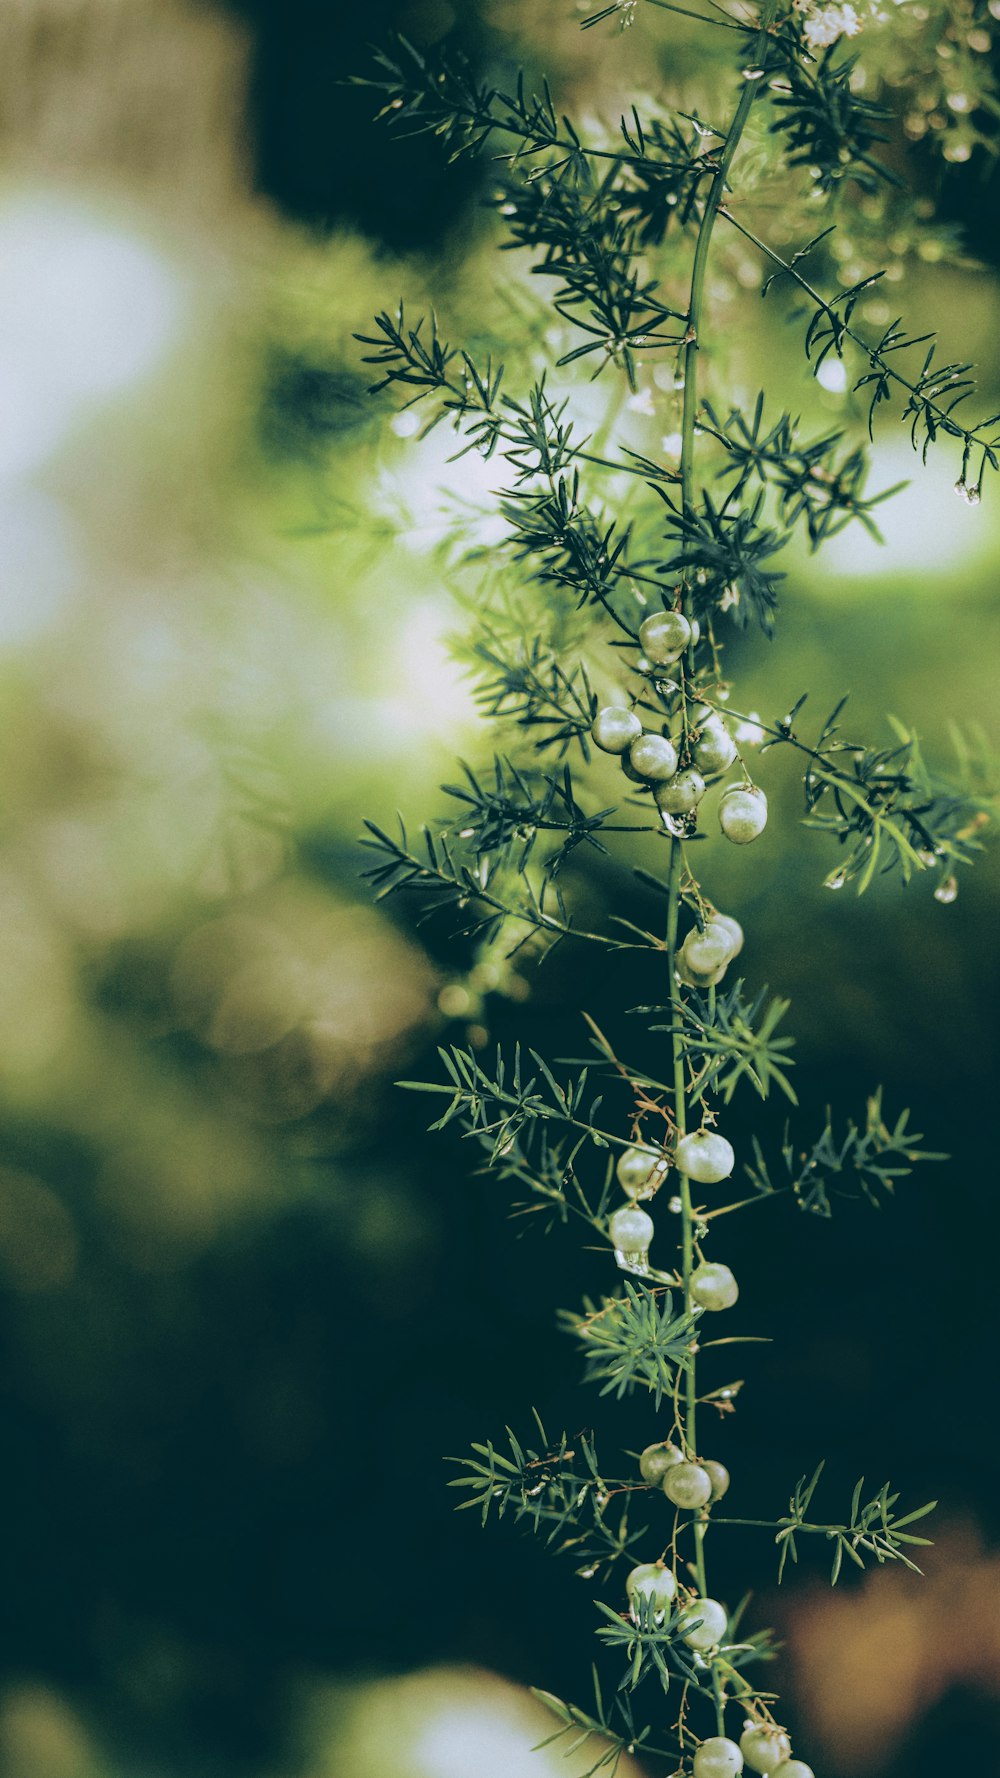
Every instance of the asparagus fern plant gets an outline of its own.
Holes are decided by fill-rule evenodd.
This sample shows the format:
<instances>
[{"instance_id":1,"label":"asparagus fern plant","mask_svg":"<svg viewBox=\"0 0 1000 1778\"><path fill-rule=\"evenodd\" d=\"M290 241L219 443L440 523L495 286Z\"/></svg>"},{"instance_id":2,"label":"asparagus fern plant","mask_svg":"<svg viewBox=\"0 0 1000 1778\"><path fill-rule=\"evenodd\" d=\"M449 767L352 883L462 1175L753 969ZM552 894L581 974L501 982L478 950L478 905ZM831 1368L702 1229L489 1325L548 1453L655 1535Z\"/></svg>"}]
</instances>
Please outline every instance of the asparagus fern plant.
<instances>
[{"instance_id":1,"label":"asparagus fern plant","mask_svg":"<svg viewBox=\"0 0 1000 1778\"><path fill-rule=\"evenodd\" d=\"M869 743L846 729L843 705L811 722L802 697L774 720L741 710L725 667L732 625L775 630L783 575L775 562L795 526L814 550L850 523L874 531L881 494L866 493L866 442L836 428L811 438L764 393L732 406L711 278L715 254L751 253L762 292L786 286L811 372L830 367L860 395L871 432L884 409L900 414L920 456L935 445L955 451L958 491L972 502L1000 456L1000 413L971 418L969 366L939 360L934 341L884 310L872 252L888 240L898 263L935 232L882 151L895 126L880 91L905 89L904 136L934 135L954 161L988 138L997 107L983 54L991 16L978 2L898 9L902 22L825 0L744 0L688 7L644 0L703 28L716 83L731 94L728 122L657 104L625 108L618 132L578 127L543 89L485 83L457 56L431 60L403 42L368 79L397 129L435 134L452 157L491 154L502 247L525 250L541 291L503 342L513 377L489 345L453 346L432 318L385 311L362 339L376 384L456 433L456 447L499 462L500 552L456 545L476 583L477 617L469 654L482 710L502 742L490 764L445 785L446 813L417 836L369 823L370 875L379 895L407 891L493 959L561 944L640 954L652 1002L639 1009L663 1060L654 1074L634 1064L589 1020L589 1055L557 1065L527 1045L489 1060L472 1046L442 1049L442 1079L409 1084L443 1102L435 1126L460 1125L521 1213L595 1237L608 1255L607 1293L562 1318L602 1396L648 1393L651 1439L636 1463L607 1464L591 1433L478 1443L453 1484L481 1514L524 1521L602 1586L595 1630L615 1679L587 1708L546 1695L562 1738L593 1743L593 1770L614 1770L627 1748L692 1778L810 1778L756 1673L770 1646L727 1607L722 1525L749 1523L725 1512L729 1474L713 1453L704 1407L733 1412L740 1386L718 1377L714 1317L737 1304L729 1217L763 1194L788 1193L805 1212L827 1215L838 1191L878 1200L927 1153L905 1114L887 1116L876 1092L859 1122L830 1116L819 1134L753 1139L740 1188L725 1122L735 1092L795 1101L787 1001L748 988L735 970L745 934L712 900L710 830L740 848L759 842L767 824L767 755L785 749L801 766L805 821L835 849L826 882L865 891L876 876L928 877L943 902L994 824L997 784L985 749L965 737L950 775L926 764L916 735L897 722L887 743ZM783 1565L805 1537L827 1540L835 1582L844 1564L913 1563L928 1507L857 1487L840 1520L814 1518L818 1470L767 1524ZM660 894L661 923L590 928L576 909L587 858L648 848L638 874ZM658 455L640 452L610 423L589 437L573 414L581 376L619 378L612 416L643 406L651 366L678 404L679 430ZM586 22L631 24L640 0L618 0ZM838 281L837 225L850 216L852 275ZM926 71L899 75L899 33ZM765 232L777 202L787 223L777 244Z\"/></svg>"}]
</instances>

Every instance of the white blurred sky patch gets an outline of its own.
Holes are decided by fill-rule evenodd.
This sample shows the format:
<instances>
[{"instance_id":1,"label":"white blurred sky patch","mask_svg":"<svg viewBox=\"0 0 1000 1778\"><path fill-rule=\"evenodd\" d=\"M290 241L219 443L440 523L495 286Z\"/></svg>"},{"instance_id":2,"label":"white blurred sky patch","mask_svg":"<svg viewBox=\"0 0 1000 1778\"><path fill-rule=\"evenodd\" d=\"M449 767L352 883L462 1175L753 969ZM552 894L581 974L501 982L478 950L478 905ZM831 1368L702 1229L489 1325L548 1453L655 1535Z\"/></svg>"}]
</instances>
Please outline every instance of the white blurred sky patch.
<instances>
[{"instance_id":1,"label":"white blurred sky patch","mask_svg":"<svg viewBox=\"0 0 1000 1778\"><path fill-rule=\"evenodd\" d=\"M184 276L168 255L138 230L89 198L39 187L21 187L0 192L0 524L0 646L19 646L54 626L69 603L85 571L78 526L61 503L32 482L94 415L144 384L163 367L184 336L191 306Z\"/></svg>"},{"instance_id":2,"label":"white blurred sky patch","mask_svg":"<svg viewBox=\"0 0 1000 1778\"><path fill-rule=\"evenodd\" d=\"M831 354L821 363L816 372L816 382L829 393L842 394L846 392L848 384L847 370L843 360Z\"/></svg>"},{"instance_id":3,"label":"white blurred sky patch","mask_svg":"<svg viewBox=\"0 0 1000 1778\"><path fill-rule=\"evenodd\" d=\"M0 648L25 644L54 624L74 592L79 572L80 550L77 526L61 502L26 483L6 485L0 480ZM0 357L5 348L0 338Z\"/></svg>"},{"instance_id":4,"label":"white blurred sky patch","mask_svg":"<svg viewBox=\"0 0 1000 1778\"><path fill-rule=\"evenodd\" d=\"M28 474L45 462L87 415L158 369L181 335L187 305L183 281L168 257L153 243L80 197L32 190L8 192L0 201L0 405L5 416L0 438L0 480Z\"/></svg>"},{"instance_id":5,"label":"white blurred sky patch","mask_svg":"<svg viewBox=\"0 0 1000 1778\"><path fill-rule=\"evenodd\" d=\"M894 437L879 438L872 452L867 491L871 495L905 480L911 485L875 509L873 516L885 541L880 546L857 521L828 541L820 553L809 557L806 572L811 580L834 582L857 581L859 592L878 579L910 575L909 591L931 597L946 595L949 577L967 577L994 557L999 537L995 504L987 500L972 508L955 493L961 456L943 440L932 450L924 467L902 431Z\"/></svg>"}]
</instances>

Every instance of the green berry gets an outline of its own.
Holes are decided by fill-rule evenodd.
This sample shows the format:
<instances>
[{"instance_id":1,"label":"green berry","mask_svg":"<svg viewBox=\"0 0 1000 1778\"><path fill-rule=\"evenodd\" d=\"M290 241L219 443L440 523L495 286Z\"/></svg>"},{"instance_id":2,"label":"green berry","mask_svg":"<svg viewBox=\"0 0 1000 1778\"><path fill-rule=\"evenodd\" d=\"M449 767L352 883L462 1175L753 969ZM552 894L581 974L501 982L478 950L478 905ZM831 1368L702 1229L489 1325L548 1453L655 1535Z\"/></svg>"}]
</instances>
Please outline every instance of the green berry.
<instances>
[{"instance_id":1,"label":"green berry","mask_svg":"<svg viewBox=\"0 0 1000 1778\"><path fill-rule=\"evenodd\" d=\"M607 706L598 711L591 728L591 737L598 748L608 753L622 756L642 732L641 720L634 712L615 706Z\"/></svg>"},{"instance_id":2,"label":"green berry","mask_svg":"<svg viewBox=\"0 0 1000 1778\"><path fill-rule=\"evenodd\" d=\"M782 1730L762 1725L755 1725L745 1730L740 1739L740 1747L747 1765L754 1771L763 1774L771 1774L782 1762L786 1762L790 1753L790 1740Z\"/></svg>"},{"instance_id":3,"label":"green berry","mask_svg":"<svg viewBox=\"0 0 1000 1778\"><path fill-rule=\"evenodd\" d=\"M670 782L656 787L654 791L655 800L660 811L667 814L685 814L694 812L704 795L706 787L704 780L698 772L690 769L677 772Z\"/></svg>"},{"instance_id":4,"label":"green berry","mask_svg":"<svg viewBox=\"0 0 1000 1778\"><path fill-rule=\"evenodd\" d=\"M744 947L744 932L739 922L731 916L716 913L711 916L711 926L716 927L721 927L729 933L732 941L731 959L736 957Z\"/></svg>"},{"instance_id":5,"label":"green berry","mask_svg":"<svg viewBox=\"0 0 1000 1778\"><path fill-rule=\"evenodd\" d=\"M707 975L728 964L733 953L733 944L731 932L719 922L711 918L700 932L696 926L687 933L682 946L682 954L689 969L696 975L700 974Z\"/></svg>"},{"instance_id":6,"label":"green berry","mask_svg":"<svg viewBox=\"0 0 1000 1778\"><path fill-rule=\"evenodd\" d=\"M735 1161L734 1149L724 1137L705 1128L683 1137L678 1141L675 1152L675 1164L678 1170L700 1183L715 1184L731 1175Z\"/></svg>"},{"instance_id":7,"label":"green berry","mask_svg":"<svg viewBox=\"0 0 1000 1778\"><path fill-rule=\"evenodd\" d=\"M680 1634L689 1647L703 1651L716 1646L725 1634L728 1619L724 1608L716 1600L696 1598L685 1609L679 1619L678 1626ZM746 1756L746 1751L741 1742L741 1748Z\"/></svg>"},{"instance_id":8,"label":"green berry","mask_svg":"<svg viewBox=\"0 0 1000 1778\"><path fill-rule=\"evenodd\" d=\"M677 1506L685 1510L694 1510L707 1504L711 1497L712 1485L710 1477L700 1464L683 1461L670 1467L664 1475L662 1485L664 1493Z\"/></svg>"},{"instance_id":9,"label":"green berry","mask_svg":"<svg viewBox=\"0 0 1000 1778\"><path fill-rule=\"evenodd\" d=\"M700 734L693 748L694 763L705 776L715 776L725 771L731 766L737 755L737 746L721 718L713 714L703 722Z\"/></svg>"},{"instance_id":10,"label":"green berry","mask_svg":"<svg viewBox=\"0 0 1000 1778\"><path fill-rule=\"evenodd\" d=\"M631 782L649 787L649 780L633 767L627 755L623 754L620 760L621 768L624 774Z\"/></svg>"},{"instance_id":11,"label":"green berry","mask_svg":"<svg viewBox=\"0 0 1000 1778\"><path fill-rule=\"evenodd\" d=\"M626 1591L633 1610L633 1615L637 1615L636 1607L639 1599L648 1599L656 1612L661 1615L668 1609L676 1591L676 1579L672 1570L661 1562L637 1565L629 1574L626 1580Z\"/></svg>"},{"instance_id":12,"label":"green berry","mask_svg":"<svg viewBox=\"0 0 1000 1778\"><path fill-rule=\"evenodd\" d=\"M648 660L655 664L671 664L679 659L691 641L691 626L682 613L674 611L661 611L650 615L641 623L639 631L639 642Z\"/></svg>"},{"instance_id":13,"label":"green berry","mask_svg":"<svg viewBox=\"0 0 1000 1778\"><path fill-rule=\"evenodd\" d=\"M712 1737L702 1743L695 1752L693 1763L693 1778L739 1778L744 1766L744 1758L737 1744L725 1737Z\"/></svg>"},{"instance_id":14,"label":"green berry","mask_svg":"<svg viewBox=\"0 0 1000 1778\"><path fill-rule=\"evenodd\" d=\"M729 1489L731 1479L727 1467L717 1460L703 1459L701 1465L709 1476L712 1486L711 1501L716 1501L722 1498Z\"/></svg>"},{"instance_id":15,"label":"green berry","mask_svg":"<svg viewBox=\"0 0 1000 1778\"><path fill-rule=\"evenodd\" d=\"M718 1311L732 1307L738 1299L739 1289L735 1276L728 1266L715 1262L702 1262L691 1275L691 1295L698 1304L707 1311Z\"/></svg>"},{"instance_id":16,"label":"green berry","mask_svg":"<svg viewBox=\"0 0 1000 1778\"><path fill-rule=\"evenodd\" d=\"M675 972L677 979L686 985L702 989L715 985L723 979L727 965L723 964L706 974L690 969L682 949L677 955L675 963Z\"/></svg>"},{"instance_id":17,"label":"green berry","mask_svg":"<svg viewBox=\"0 0 1000 1778\"><path fill-rule=\"evenodd\" d=\"M654 1233L654 1223L646 1212L629 1204L620 1208L609 1219L609 1232L616 1251L622 1254L632 1263L645 1264L648 1257L648 1249Z\"/></svg>"},{"instance_id":18,"label":"green berry","mask_svg":"<svg viewBox=\"0 0 1000 1778\"><path fill-rule=\"evenodd\" d=\"M737 844L747 844L759 837L767 822L767 797L759 787L751 785L733 786L724 793L719 806L719 821L723 832L730 841Z\"/></svg>"},{"instance_id":19,"label":"green berry","mask_svg":"<svg viewBox=\"0 0 1000 1778\"><path fill-rule=\"evenodd\" d=\"M813 1770L806 1762L789 1758L771 1771L770 1778L815 1778Z\"/></svg>"},{"instance_id":20,"label":"green berry","mask_svg":"<svg viewBox=\"0 0 1000 1778\"><path fill-rule=\"evenodd\" d=\"M677 770L677 752L672 742L665 736L652 733L643 733L632 743L629 753L629 764L644 780L661 783L673 778Z\"/></svg>"},{"instance_id":21,"label":"green berry","mask_svg":"<svg viewBox=\"0 0 1000 1778\"><path fill-rule=\"evenodd\" d=\"M668 1169L668 1164L661 1152L638 1146L631 1146L620 1155L616 1167L616 1174L618 1181L626 1195L633 1199L647 1199L654 1195Z\"/></svg>"},{"instance_id":22,"label":"green berry","mask_svg":"<svg viewBox=\"0 0 1000 1778\"><path fill-rule=\"evenodd\" d=\"M651 1485L660 1485L668 1469L684 1461L682 1453L678 1447L670 1442L648 1445L641 1454L639 1461L640 1472L644 1480Z\"/></svg>"}]
</instances>

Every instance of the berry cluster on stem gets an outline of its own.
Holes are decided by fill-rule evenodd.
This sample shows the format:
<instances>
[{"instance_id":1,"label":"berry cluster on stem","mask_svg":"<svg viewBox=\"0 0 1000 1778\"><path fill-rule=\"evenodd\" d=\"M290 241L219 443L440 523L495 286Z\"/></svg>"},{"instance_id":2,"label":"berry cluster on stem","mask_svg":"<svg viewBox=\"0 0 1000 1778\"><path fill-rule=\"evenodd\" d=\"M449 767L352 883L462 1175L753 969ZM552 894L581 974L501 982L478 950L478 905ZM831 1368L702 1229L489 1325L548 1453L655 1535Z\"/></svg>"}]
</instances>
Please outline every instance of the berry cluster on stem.
<instances>
[{"instance_id":1,"label":"berry cluster on stem","mask_svg":"<svg viewBox=\"0 0 1000 1778\"><path fill-rule=\"evenodd\" d=\"M679 112L622 118L620 143L589 145L548 94L488 87L460 62L433 65L407 44L374 78L391 122L435 133L457 157L498 138L508 177L497 198L510 238L557 287L531 338L571 380L577 366L622 371L633 402L646 354L672 353L680 411L678 465L580 436L545 372L523 397L508 393L505 368L449 346L437 329L384 311L363 340L378 383L431 407L425 431L447 422L469 448L505 462L512 479L499 500L508 544L483 574L478 630L470 649L484 714L512 731L513 745L445 790L454 811L416 840L367 823L377 893L410 892L477 950L470 980L500 985L514 962L566 941L641 958L660 1001L639 1009L660 1044L656 1075L626 1060L592 1021L587 1065L562 1074L534 1048L485 1061L480 1042L441 1048L444 1081L403 1083L446 1100L435 1129L456 1122L524 1213L596 1233L616 1260L616 1292L562 1318L582 1350L586 1378L618 1397L643 1389L668 1419L627 1476L609 1475L592 1435L551 1437L537 1421L540 1444L476 1445L455 1482L467 1505L543 1528L585 1579L609 1578L613 1597L596 1601L607 1659L625 1663L610 1707L598 1686L593 1713L543 1693L564 1734L597 1737L599 1766L635 1748L688 1778L813 1778L775 1714L778 1700L747 1675L768 1652L767 1632L746 1634L708 1563L710 1528L765 1525L779 1545L781 1569L803 1536L827 1540L835 1582L844 1563L912 1562L926 1505L902 1513L888 1484L832 1524L809 1517L823 1465L791 1490L787 1511L766 1522L720 1515L732 1478L718 1455L702 1448L702 1405L732 1414L742 1382L705 1383L700 1324L735 1307L740 1290L726 1250L714 1251L715 1221L784 1191L806 1212L828 1216L838 1190L877 1201L928 1154L904 1113L887 1123L879 1091L839 1137L830 1118L813 1143L784 1139L780 1163L737 1153L719 1125L737 1088L795 1102L783 1001L750 995L731 972L746 943L740 920L715 906L691 861L708 830L743 848L765 835L769 800L747 758L784 747L801 765L806 822L841 848L829 886L932 873L943 904L997 822L997 772L988 750L962 741L957 776L930 770L915 735L898 725L889 748L846 738L839 704L810 740L801 731L802 697L775 721L734 709L723 667L726 622L775 628L782 529L801 521L814 548L852 521L874 530L863 445L840 456L841 432L805 442L790 415L765 426L765 397L721 420L704 387L711 365L710 263L719 226L753 243L814 305L804 344L813 369L858 347L871 411L899 396L917 449L948 439L962 448L962 474L997 466L996 416L968 425L956 415L968 392L967 365L900 367L922 340L893 323L876 341L859 332L858 309L872 276L825 298L798 265L827 233L785 258L758 238L735 180L740 146L757 110L768 110L775 188L804 179L803 206L839 203L848 180L873 191L885 171L873 156L875 108L857 95L840 41L862 27L854 8L762 0L751 17L691 15L738 37L739 75L729 125L721 132ZM656 891L664 914L648 929L624 920L590 931L577 920L573 886L580 859L624 836L658 850L641 880ZM666 1517L651 1535L630 1528L629 1504L652 1494ZM649 1681L674 1700L667 1712L639 1709ZM604 802L608 763L619 760L617 801ZM677 1231L676 1263L663 1262L669 1229ZM606 507L590 491L601 479L614 493ZM670 284L651 274L662 249Z\"/></svg>"}]
</instances>

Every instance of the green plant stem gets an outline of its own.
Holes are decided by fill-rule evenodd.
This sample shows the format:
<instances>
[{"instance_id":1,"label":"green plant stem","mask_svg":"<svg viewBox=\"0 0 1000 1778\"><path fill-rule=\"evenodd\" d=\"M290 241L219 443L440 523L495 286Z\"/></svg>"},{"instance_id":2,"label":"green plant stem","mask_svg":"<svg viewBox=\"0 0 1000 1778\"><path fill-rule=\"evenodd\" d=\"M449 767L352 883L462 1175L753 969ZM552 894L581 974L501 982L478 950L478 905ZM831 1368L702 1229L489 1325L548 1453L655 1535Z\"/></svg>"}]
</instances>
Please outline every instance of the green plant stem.
<instances>
[{"instance_id":1,"label":"green plant stem","mask_svg":"<svg viewBox=\"0 0 1000 1778\"><path fill-rule=\"evenodd\" d=\"M690 515L694 501L695 426L698 402L697 369L709 253L716 219L726 190L728 174L761 84L756 80L746 80L718 158L700 222L693 263L682 364L684 377L681 463L681 502L683 514ZM686 1132L685 1057L680 1016L676 1016L680 996L675 967L680 898L681 841L672 837L668 889L667 941L675 1124L678 1141ZM689 1177L680 1173L680 1193L682 1208L682 1272L686 1312L692 1309L691 1276L694 1269L694 1222ZM686 1454L695 1457L697 1402L696 1360L694 1356L686 1377L682 1437ZM694 1521L694 1568L700 1595L707 1597L707 1571L704 1546L707 1522L700 1517ZM754 52L754 67L765 54L778 0L764 0ZM717 1670L713 1664L712 1681L718 1734L725 1732L725 1699ZM687 680L693 649L681 671L682 723L687 736Z\"/></svg>"},{"instance_id":2,"label":"green plant stem","mask_svg":"<svg viewBox=\"0 0 1000 1778\"><path fill-rule=\"evenodd\" d=\"M683 358L684 389L683 400L681 470L683 511L687 516L692 505L695 432L697 404L697 361L708 259L716 219L724 197L729 170L738 147L754 101L763 84L762 80L747 79L717 162L717 169L706 198L694 254ZM758 65L766 50L778 0L765 0L754 50L754 66Z\"/></svg>"},{"instance_id":3,"label":"green plant stem","mask_svg":"<svg viewBox=\"0 0 1000 1778\"><path fill-rule=\"evenodd\" d=\"M668 881L667 958L671 1009L679 996L675 968L680 901L681 841L672 838ZM682 1271L685 1311L690 1314L693 1307L691 1278L695 1263L693 1209L688 1175L679 1173L682 1208ZM686 1104L683 1039L671 1012L672 1031L673 1105L677 1141L686 1133ZM682 1421L682 1433L685 1455L693 1460L697 1453L696 1432L697 1400L696 1360L694 1354L685 1379L685 1400ZM706 1597L707 1579L704 1551L705 1523L696 1519L694 1527L694 1564L700 1594Z\"/></svg>"},{"instance_id":4,"label":"green plant stem","mask_svg":"<svg viewBox=\"0 0 1000 1778\"><path fill-rule=\"evenodd\" d=\"M774 1531L780 1529L788 1521L744 1518L718 1517L713 1520L718 1525L763 1528ZM841 1531L850 1532L852 1528L795 1521L793 1527L796 1532L814 1533L828 1535Z\"/></svg>"},{"instance_id":5,"label":"green plant stem","mask_svg":"<svg viewBox=\"0 0 1000 1778\"><path fill-rule=\"evenodd\" d=\"M686 1102L684 1072L684 1051L682 1037L673 1019L673 1004L678 997L675 968L680 901L681 842L672 837L668 880L667 959L672 1014L671 1023L674 1116L677 1140L686 1133ZM691 1313L692 1303L690 1278L694 1267L693 1217L688 1175L680 1174L680 1192L682 1204L682 1273L686 1312ZM686 1378L686 1403L683 1428L686 1453L693 1456L696 1450L695 1429L697 1396L695 1366L693 1361ZM699 1583L704 1586L703 1557L699 1538L696 1549Z\"/></svg>"}]
</instances>

